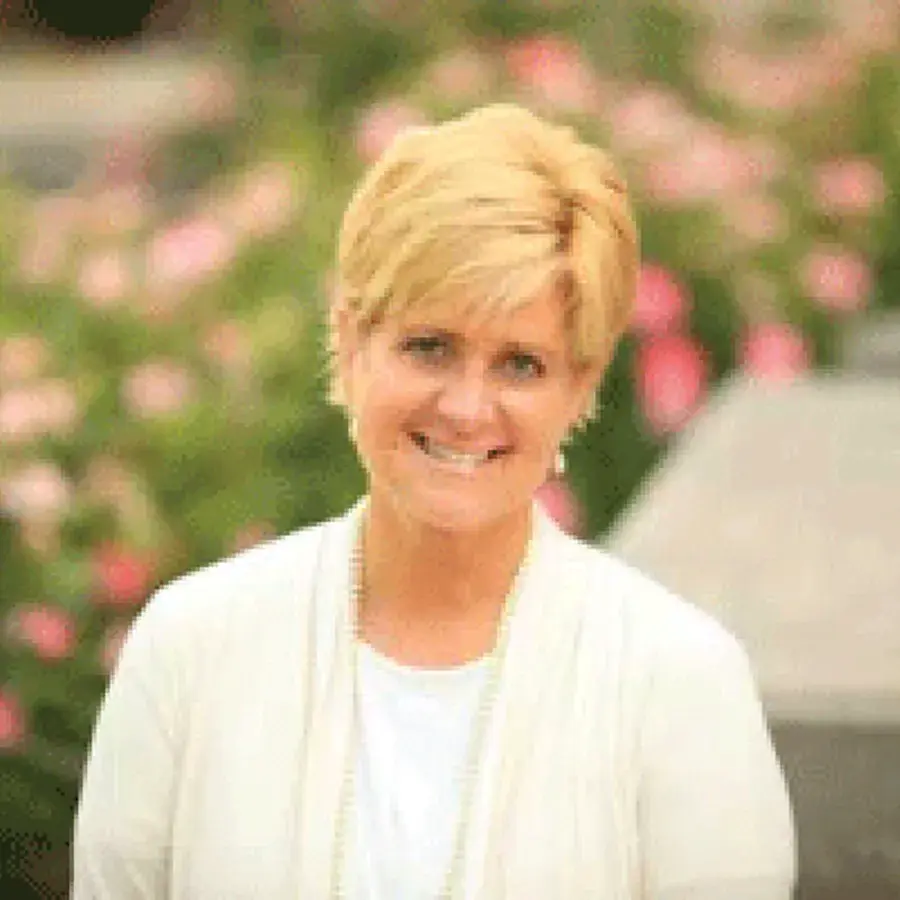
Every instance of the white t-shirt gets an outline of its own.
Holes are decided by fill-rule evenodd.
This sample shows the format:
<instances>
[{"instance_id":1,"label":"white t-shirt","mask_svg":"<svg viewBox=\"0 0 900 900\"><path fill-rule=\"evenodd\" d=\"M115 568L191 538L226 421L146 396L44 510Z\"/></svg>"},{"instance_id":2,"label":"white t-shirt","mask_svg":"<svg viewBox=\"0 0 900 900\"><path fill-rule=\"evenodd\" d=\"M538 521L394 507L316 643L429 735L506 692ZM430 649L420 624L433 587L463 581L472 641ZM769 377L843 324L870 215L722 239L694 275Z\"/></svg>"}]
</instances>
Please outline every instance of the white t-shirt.
<instances>
[{"instance_id":1,"label":"white t-shirt","mask_svg":"<svg viewBox=\"0 0 900 900\"><path fill-rule=\"evenodd\" d=\"M450 862L459 821L463 779L469 757L471 736L490 663L486 658L453 668L429 669L404 666L380 654L366 643L358 647L357 692L359 707L356 780L353 811L354 835L347 859L346 882L349 896L356 900L430 900L439 895Z\"/></svg>"}]
</instances>

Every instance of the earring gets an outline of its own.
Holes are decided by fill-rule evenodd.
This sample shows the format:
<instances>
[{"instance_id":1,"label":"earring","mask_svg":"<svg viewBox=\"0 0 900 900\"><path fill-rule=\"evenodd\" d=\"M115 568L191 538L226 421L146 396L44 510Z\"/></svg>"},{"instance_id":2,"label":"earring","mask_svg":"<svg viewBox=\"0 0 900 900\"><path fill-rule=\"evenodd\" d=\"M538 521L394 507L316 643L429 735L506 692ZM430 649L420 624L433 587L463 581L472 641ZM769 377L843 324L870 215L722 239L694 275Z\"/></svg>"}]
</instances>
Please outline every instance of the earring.
<instances>
[{"instance_id":1,"label":"earring","mask_svg":"<svg viewBox=\"0 0 900 900\"><path fill-rule=\"evenodd\" d=\"M348 424L349 436L351 441L354 445L357 443L358 431L358 426L357 421L355 417L350 417Z\"/></svg>"},{"instance_id":2,"label":"earring","mask_svg":"<svg viewBox=\"0 0 900 900\"><path fill-rule=\"evenodd\" d=\"M566 458L563 450L560 448L557 453L554 462L553 473L556 478L561 478L565 475L566 469Z\"/></svg>"}]
</instances>

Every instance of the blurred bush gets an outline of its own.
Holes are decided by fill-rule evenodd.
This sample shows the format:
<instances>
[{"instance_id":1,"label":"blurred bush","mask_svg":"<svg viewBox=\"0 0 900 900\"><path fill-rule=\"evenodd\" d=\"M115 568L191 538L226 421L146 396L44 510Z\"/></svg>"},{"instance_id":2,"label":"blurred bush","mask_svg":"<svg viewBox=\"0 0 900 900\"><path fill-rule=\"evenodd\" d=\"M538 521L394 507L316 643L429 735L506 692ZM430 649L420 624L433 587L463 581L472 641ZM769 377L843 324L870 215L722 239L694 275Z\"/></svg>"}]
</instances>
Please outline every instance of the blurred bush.
<instances>
[{"instance_id":1,"label":"blurred bush","mask_svg":"<svg viewBox=\"0 0 900 900\"><path fill-rule=\"evenodd\" d=\"M210 109L224 109L239 96L238 115L158 143L123 134L74 191L37 195L7 183L0 192L0 288L0 815L8 837L35 835L59 852L68 837L80 769L96 709L124 629L155 586L193 567L270 536L332 515L355 499L364 484L338 415L325 406L321 313L328 295L335 228L354 181L399 129L499 99L516 100L567 122L613 150L630 178L640 213L645 258L634 321L602 391L600 419L570 448L566 497L550 497L586 535L603 533L664 449L702 407L718 379L739 366L757 378L788 380L811 367L840 365L837 339L845 322L900 297L900 66L898 14L885 4L835 4L831 17L791 15L724 26L704 4L637 3L628 16L566 0L457 0L437 8L401 0L373 0L359 5L222 2L196 25L246 68L245 84L208 84Z\"/></svg>"}]
</instances>

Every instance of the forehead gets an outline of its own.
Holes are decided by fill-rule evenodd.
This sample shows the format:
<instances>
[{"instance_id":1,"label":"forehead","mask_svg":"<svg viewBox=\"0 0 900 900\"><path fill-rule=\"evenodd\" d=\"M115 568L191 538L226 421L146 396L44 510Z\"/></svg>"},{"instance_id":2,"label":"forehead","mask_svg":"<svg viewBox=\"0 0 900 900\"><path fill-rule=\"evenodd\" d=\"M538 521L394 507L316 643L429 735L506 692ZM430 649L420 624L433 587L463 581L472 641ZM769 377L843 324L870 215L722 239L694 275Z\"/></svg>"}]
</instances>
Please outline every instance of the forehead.
<instances>
[{"instance_id":1,"label":"forehead","mask_svg":"<svg viewBox=\"0 0 900 900\"><path fill-rule=\"evenodd\" d=\"M566 332L563 306L556 291L548 290L540 293L534 298L524 301L512 309L485 309L462 300L449 299L437 304L414 306L396 317L397 330L429 328L461 336L469 340L497 344L516 344L542 346L551 349L562 349L566 341Z\"/></svg>"}]
</instances>

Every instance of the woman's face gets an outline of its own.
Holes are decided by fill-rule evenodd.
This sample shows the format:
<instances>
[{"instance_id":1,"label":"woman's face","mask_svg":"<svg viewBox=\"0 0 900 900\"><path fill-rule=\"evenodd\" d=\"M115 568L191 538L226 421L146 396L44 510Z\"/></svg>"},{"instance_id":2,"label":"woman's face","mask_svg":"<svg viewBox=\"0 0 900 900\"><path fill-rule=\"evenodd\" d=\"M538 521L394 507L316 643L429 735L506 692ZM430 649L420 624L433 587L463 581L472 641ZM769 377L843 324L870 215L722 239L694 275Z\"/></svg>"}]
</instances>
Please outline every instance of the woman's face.
<instances>
[{"instance_id":1,"label":"woman's face","mask_svg":"<svg viewBox=\"0 0 900 900\"><path fill-rule=\"evenodd\" d=\"M399 514L445 530L474 530L525 508L552 465L561 440L587 406L600 374L594 371L577 372L571 367L561 302L554 291L547 291L513 314L481 320L445 312L412 310L360 337L347 322L339 327L339 363L351 415L356 419L358 451L369 476L371 499L388 499Z\"/></svg>"}]
</instances>

